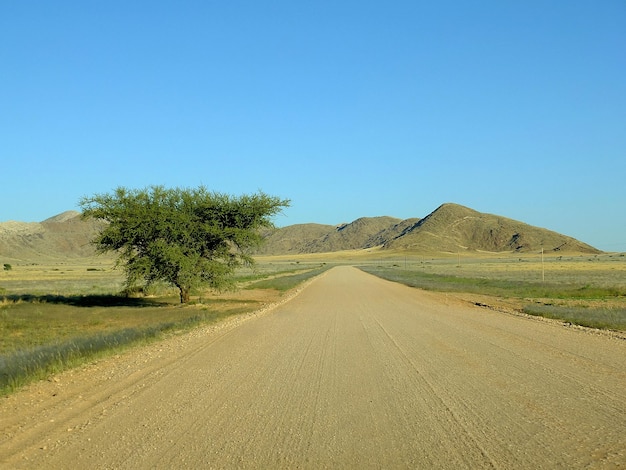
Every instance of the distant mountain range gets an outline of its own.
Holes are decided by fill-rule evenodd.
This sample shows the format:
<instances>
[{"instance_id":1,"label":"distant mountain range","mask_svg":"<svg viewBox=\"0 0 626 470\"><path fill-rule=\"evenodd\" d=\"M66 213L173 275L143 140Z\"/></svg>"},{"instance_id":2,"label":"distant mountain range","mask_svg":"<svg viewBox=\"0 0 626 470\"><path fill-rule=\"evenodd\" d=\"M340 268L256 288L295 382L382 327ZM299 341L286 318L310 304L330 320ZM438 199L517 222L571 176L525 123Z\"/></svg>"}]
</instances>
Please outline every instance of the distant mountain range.
<instances>
[{"instance_id":1,"label":"distant mountain range","mask_svg":"<svg viewBox=\"0 0 626 470\"><path fill-rule=\"evenodd\" d=\"M425 217L402 220L388 216L360 218L352 222L338 225L300 224L270 230L264 233L265 242L257 253L268 255L318 253L364 249L378 247L383 250L392 250L431 253L441 252L456 253L460 251L507 252L531 252L543 249L547 252L601 253L598 249L568 236L500 216L482 213L457 204L445 203ZM78 212L68 211L39 223L9 222L0 223L0 262L6 259L23 261L89 257L95 253L90 241L102 226L100 221L83 220Z\"/></svg>"},{"instance_id":2,"label":"distant mountain range","mask_svg":"<svg viewBox=\"0 0 626 470\"><path fill-rule=\"evenodd\" d=\"M559 252L600 253L601 251L589 245L559 233L500 216L478 212L457 204L445 203L423 219L413 218L403 220L387 216L360 218L350 223L335 226L314 224L294 225L269 231L266 235L266 242L260 250L261 254L316 253L378 247L382 249L433 253L438 252L456 253L460 251L509 252L529 252L541 250Z\"/></svg>"}]
</instances>

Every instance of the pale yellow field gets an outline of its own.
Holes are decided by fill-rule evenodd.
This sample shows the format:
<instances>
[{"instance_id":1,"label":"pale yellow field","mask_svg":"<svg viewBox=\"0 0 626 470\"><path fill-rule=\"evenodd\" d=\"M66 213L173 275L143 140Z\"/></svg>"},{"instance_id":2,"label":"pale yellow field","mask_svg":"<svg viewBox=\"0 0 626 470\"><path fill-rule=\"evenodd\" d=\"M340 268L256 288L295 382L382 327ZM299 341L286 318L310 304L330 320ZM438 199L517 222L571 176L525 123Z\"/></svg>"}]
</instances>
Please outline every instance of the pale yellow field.
<instances>
[{"instance_id":1,"label":"pale yellow field","mask_svg":"<svg viewBox=\"0 0 626 470\"><path fill-rule=\"evenodd\" d=\"M391 267L409 270L419 270L426 273L472 278L545 283L552 285L564 284L597 287L611 287L620 290L626 289L626 256L619 254L586 255L574 254L559 255L534 253L521 255L510 253L475 253L467 254L433 253L427 254L386 251L375 249L329 253L271 256L258 256L256 267L241 269L238 274L244 276L254 272L266 274L322 264L363 265ZM56 263L13 265L10 271L0 271L0 295L77 295L118 293L122 288L124 281L124 271L114 267L114 259L110 257L95 257Z\"/></svg>"},{"instance_id":2,"label":"pale yellow field","mask_svg":"<svg viewBox=\"0 0 626 470\"><path fill-rule=\"evenodd\" d=\"M493 253L449 254L435 253L424 254L416 253L390 252L374 249L315 254L290 255L258 257L259 264L281 263L317 263L393 266L408 269L421 269L436 274L453 275L463 277L516 280L533 282L568 283L604 287L610 286L620 288L626 288L626 257L622 254L583 255L577 254L535 254Z\"/></svg>"}]
</instances>

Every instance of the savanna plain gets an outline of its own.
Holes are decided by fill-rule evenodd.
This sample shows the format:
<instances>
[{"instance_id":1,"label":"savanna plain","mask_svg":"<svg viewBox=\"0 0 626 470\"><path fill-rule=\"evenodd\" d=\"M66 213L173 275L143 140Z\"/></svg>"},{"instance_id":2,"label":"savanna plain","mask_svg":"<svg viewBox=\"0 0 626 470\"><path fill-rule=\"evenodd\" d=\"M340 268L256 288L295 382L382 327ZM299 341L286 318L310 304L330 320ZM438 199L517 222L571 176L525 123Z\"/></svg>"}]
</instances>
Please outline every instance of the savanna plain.
<instances>
[{"instance_id":1,"label":"savanna plain","mask_svg":"<svg viewBox=\"0 0 626 470\"><path fill-rule=\"evenodd\" d=\"M239 270L234 291L195 291L190 305L179 306L177 292L162 284L120 295L124 274L106 257L12 266L0 272L0 464L4 468L339 468L620 468L626 465L626 258L621 254L430 254L370 250L258 258L256 267Z\"/></svg>"}]
</instances>

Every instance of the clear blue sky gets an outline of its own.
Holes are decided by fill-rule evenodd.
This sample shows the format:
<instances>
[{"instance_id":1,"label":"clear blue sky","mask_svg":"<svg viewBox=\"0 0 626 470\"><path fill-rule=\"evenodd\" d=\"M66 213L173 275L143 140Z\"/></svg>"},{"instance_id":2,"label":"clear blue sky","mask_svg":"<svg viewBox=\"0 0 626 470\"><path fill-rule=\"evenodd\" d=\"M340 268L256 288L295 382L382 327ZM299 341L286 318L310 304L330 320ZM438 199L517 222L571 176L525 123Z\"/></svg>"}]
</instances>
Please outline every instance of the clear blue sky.
<instances>
[{"instance_id":1,"label":"clear blue sky","mask_svg":"<svg viewBox=\"0 0 626 470\"><path fill-rule=\"evenodd\" d=\"M193 187L203 184L213 190L237 195L259 191L291 199L293 205L274 221L280 226L309 222L336 224L365 216L423 217L447 201L564 233L608 251L626 251L626 4L625 0L511 1L289 1L94 1L21 1L0 2L0 220L38 221L77 207L81 196L110 191L119 185L137 189L150 185Z\"/></svg>"}]
</instances>

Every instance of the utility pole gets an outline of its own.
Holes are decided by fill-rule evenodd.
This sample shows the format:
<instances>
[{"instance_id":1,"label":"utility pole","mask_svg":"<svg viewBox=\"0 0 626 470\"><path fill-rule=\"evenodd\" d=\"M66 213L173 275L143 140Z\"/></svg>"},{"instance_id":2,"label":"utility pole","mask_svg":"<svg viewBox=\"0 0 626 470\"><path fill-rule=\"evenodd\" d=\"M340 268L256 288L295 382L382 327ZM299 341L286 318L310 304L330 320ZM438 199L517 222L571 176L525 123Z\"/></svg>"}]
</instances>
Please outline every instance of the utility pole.
<instances>
[{"instance_id":1,"label":"utility pole","mask_svg":"<svg viewBox=\"0 0 626 470\"><path fill-rule=\"evenodd\" d=\"M542 283L546 282L545 281L545 277L544 258L544 250L542 246L541 251L541 256L542 274Z\"/></svg>"}]
</instances>

